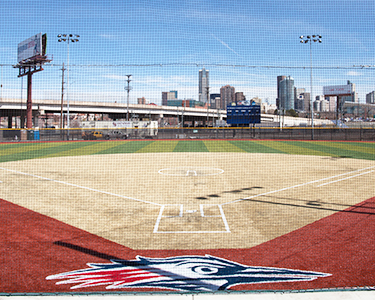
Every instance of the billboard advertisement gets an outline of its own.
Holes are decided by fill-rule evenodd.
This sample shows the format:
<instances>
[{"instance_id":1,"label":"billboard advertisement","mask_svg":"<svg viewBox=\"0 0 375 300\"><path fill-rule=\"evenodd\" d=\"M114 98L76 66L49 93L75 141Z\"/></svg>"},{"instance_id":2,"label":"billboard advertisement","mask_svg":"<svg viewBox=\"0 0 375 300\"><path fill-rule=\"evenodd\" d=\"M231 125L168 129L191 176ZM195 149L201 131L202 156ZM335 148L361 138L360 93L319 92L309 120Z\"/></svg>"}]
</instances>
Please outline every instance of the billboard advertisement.
<instances>
[{"instance_id":1,"label":"billboard advertisement","mask_svg":"<svg viewBox=\"0 0 375 300\"><path fill-rule=\"evenodd\" d=\"M349 95L353 94L354 91L353 84L349 84L345 85L327 86L323 87L323 94L326 96L333 95L331 96L340 95Z\"/></svg>"},{"instance_id":2,"label":"billboard advertisement","mask_svg":"<svg viewBox=\"0 0 375 300\"><path fill-rule=\"evenodd\" d=\"M41 55L41 56L45 55L45 47L46 35L42 35L42 33L39 33L29 38L18 44L18 61L19 63L23 61L29 60L37 56Z\"/></svg>"}]
</instances>

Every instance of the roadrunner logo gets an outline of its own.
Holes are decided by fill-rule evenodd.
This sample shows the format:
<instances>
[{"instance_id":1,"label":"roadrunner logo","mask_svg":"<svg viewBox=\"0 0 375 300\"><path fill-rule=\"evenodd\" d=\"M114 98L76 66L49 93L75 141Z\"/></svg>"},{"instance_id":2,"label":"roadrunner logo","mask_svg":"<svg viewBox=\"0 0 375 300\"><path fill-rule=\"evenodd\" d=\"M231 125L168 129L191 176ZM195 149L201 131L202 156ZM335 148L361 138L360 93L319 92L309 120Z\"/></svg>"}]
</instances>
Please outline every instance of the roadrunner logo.
<instances>
[{"instance_id":1,"label":"roadrunner logo","mask_svg":"<svg viewBox=\"0 0 375 300\"><path fill-rule=\"evenodd\" d=\"M56 283L59 284L72 284L71 289L105 285L107 289L136 288L148 288L167 289L179 291L191 291L198 292L224 290L236 285L243 284L268 283L298 281L307 281L314 280L320 277L330 276L331 274L320 273L316 272L264 267L253 267L244 265L220 258L207 255L205 256L183 256L164 258L149 258L137 256L135 260L112 260L111 263L88 263L90 268L49 276L45 279L52 280L63 280Z\"/></svg>"}]
</instances>

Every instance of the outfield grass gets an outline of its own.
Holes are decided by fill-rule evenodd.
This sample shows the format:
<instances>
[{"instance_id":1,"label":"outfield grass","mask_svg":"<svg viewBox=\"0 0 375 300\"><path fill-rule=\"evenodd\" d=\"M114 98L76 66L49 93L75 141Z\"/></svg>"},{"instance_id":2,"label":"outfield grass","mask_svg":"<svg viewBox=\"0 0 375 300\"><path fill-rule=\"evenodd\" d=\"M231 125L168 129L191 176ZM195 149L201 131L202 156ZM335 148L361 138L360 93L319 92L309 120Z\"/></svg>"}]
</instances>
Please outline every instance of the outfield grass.
<instances>
[{"instance_id":1,"label":"outfield grass","mask_svg":"<svg viewBox=\"0 0 375 300\"><path fill-rule=\"evenodd\" d=\"M44 158L60 156L71 156L124 153L150 153L173 152L221 152L268 153L278 153L300 155L312 155L336 157L343 157L360 159L375 160L375 143L369 142L296 141L250 140L155 140L140 140L133 141L106 141L58 142L16 143L8 143L0 144L0 162L13 161L40 158Z\"/></svg>"}]
</instances>

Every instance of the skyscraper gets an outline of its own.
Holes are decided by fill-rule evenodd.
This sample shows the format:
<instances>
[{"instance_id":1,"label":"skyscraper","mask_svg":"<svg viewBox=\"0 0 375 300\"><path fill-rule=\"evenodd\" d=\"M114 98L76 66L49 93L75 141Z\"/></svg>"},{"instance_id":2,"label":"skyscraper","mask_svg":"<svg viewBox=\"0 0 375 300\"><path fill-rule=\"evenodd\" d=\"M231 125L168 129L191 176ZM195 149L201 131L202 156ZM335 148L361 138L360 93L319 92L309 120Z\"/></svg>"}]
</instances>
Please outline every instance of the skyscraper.
<instances>
[{"instance_id":1,"label":"skyscraper","mask_svg":"<svg viewBox=\"0 0 375 300\"><path fill-rule=\"evenodd\" d=\"M279 99L279 104L280 108L287 111L287 110L294 109L295 91L294 84L294 80L291 76L287 76L287 77L279 82L279 87L278 94L280 98Z\"/></svg>"},{"instance_id":2,"label":"skyscraper","mask_svg":"<svg viewBox=\"0 0 375 300\"><path fill-rule=\"evenodd\" d=\"M208 103L209 95L209 89L208 91L209 83L209 71L204 68L203 69L199 71L199 101L203 102Z\"/></svg>"},{"instance_id":3,"label":"skyscraper","mask_svg":"<svg viewBox=\"0 0 375 300\"><path fill-rule=\"evenodd\" d=\"M231 103L235 102L235 88L229 85L227 85L222 87L221 86L220 93L221 103L220 108L222 109L226 109L226 106L231 104Z\"/></svg>"},{"instance_id":4,"label":"skyscraper","mask_svg":"<svg viewBox=\"0 0 375 300\"><path fill-rule=\"evenodd\" d=\"M279 109L280 103L280 97L281 99L280 92L280 82L286 78L286 76L277 76L277 96L276 103L277 109Z\"/></svg>"},{"instance_id":5,"label":"skyscraper","mask_svg":"<svg viewBox=\"0 0 375 300\"><path fill-rule=\"evenodd\" d=\"M375 91L373 91L367 94L366 95L366 103L369 104L375 104Z\"/></svg>"}]
</instances>

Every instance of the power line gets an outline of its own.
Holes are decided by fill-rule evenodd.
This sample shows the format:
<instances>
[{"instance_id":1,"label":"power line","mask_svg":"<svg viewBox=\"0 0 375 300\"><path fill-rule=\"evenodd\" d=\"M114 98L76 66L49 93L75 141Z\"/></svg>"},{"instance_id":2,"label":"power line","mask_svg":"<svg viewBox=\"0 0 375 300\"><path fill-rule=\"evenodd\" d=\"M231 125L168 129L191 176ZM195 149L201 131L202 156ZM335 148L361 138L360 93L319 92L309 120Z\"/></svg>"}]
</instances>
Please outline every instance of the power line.
<instances>
[{"instance_id":1,"label":"power line","mask_svg":"<svg viewBox=\"0 0 375 300\"><path fill-rule=\"evenodd\" d=\"M292 66L270 65L257 65L235 64L220 64L198 63L157 63L153 64L72 64L69 66L76 67L88 68L95 67L133 67L162 67L185 66L194 66L198 68L205 67L214 67L237 68L250 68L257 69L255 68L266 69L310 69L310 66ZM354 65L350 66L313 66L313 69L324 69L328 70L345 69L375 69L375 65ZM46 63L43 67L62 67L62 64ZM0 64L0 66L10 67L14 67L14 64Z\"/></svg>"}]
</instances>

